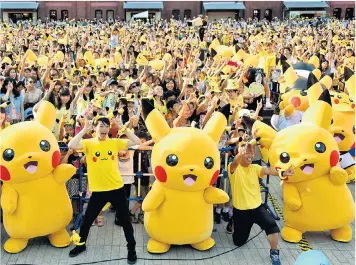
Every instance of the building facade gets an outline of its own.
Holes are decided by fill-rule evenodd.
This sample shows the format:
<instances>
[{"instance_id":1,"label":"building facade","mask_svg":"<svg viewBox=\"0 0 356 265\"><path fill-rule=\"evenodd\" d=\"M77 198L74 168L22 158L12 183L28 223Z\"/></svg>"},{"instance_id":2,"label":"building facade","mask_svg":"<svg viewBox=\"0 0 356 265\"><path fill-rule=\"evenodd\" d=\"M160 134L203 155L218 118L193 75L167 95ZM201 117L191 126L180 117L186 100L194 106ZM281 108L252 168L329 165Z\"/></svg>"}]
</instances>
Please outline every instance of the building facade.
<instances>
[{"instance_id":1,"label":"building facade","mask_svg":"<svg viewBox=\"0 0 356 265\"><path fill-rule=\"evenodd\" d=\"M250 18L265 19L271 20L275 17L281 18L294 17L310 17L326 15L349 19L355 16L355 1L248 1L232 1L228 2L198 1L158 1L154 2L122 1L40 1L29 2L8 1L4 2L0 2L0 20L6 21L10 19L14 21L21 19L34 19L39 18L43 19L48 18L53 20L70 19L117 19L129 21L134 15L148 10L149 17L158 20L162 18L168 19L172 17L176 19L190 19L196 17L201 14L207 15L211 21L229 17L233 19L242 18L246 19Z\"/></svg>"}]
</instances>

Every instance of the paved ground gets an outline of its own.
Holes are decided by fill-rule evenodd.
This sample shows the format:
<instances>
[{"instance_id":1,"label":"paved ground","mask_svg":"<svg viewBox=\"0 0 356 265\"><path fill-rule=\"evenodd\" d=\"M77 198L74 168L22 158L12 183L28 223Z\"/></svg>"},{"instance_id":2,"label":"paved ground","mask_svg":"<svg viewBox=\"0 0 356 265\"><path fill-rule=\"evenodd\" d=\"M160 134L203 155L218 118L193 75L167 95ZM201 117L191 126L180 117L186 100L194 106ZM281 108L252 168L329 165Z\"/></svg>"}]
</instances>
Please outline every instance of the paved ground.
<instances>
[{"instance_id":1,"label":"paved ground","mask_svg":"<svg viewBox=\"0 0 356 265\"><path fill-rule=\"evenodd\" d=\"M32 240L26 250L19 254L12 255L8 254L1 250L1 264L29 264L44 265L57 264L61 265L70 264L88 264L88 262L97 262L96 264L108 265L127 264L125 260L118 260L117 259L126 257L126 244L122 228L114 226L114 213L106 213L106 225L100 228L96 227L92 227L89 238L87 251L83 254L73 259L68 257L68 252L73 247L62 249L57 249L50 246L46 238L39 238ZM214 258L201 261L183 261L139 260L136 264L153 264L206 265L210 264L219 265L234 265L238 264L245 265L250 265L269 264L269 245L264 233L261 234L240 248ZM224 230L226 225L223 221L222 225L216 225L217 231L213 233L213 237L216 241L216 247L209 251L201 253L185 246L177 247L172 247L170 251L164 255L151 255L147 253L146 248L148 237L142 225L134 225L138 256L141 258L170 259L180 258L183 259L193 259L209 257L228 251L234 248L231 237ZM332 264L355 264L355 235L352 242L346 244L334 242L330 239L329 232L321 232L319 233L309 233L305 234L305 238L314 249L322 250L329 258ZM281 251L281 259L283 265L293 265L301 250L297 244L290 244L285 242L281 239L279 244ZM271 194L276 198L282 207L281 192L278 178L272 178L270 185ZM251 237L257 234L260 230L259 226L254 226L251 235ZM7 238L6 232L2 229L2 244ZM354 196L354 184L348 184ZM279 226L283 227L283 221L278 221ZM101 262L104 260L111 260L115 259L117 260Z\"/></svg>"}]
</instances>

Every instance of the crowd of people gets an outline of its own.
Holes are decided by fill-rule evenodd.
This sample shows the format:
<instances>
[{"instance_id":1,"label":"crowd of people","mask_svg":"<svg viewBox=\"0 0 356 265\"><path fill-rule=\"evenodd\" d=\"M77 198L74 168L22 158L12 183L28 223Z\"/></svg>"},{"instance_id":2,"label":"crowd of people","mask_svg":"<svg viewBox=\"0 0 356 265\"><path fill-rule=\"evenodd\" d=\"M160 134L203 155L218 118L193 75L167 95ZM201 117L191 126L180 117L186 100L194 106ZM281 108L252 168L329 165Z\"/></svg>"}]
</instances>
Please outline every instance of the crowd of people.
<instances>
[{"instance_id":1,"label":"crowd of people","mask_svg":"<svg viewBox=\"0 0 356 265\"><path fill-rule=\"evenodd\" d=\"M253 150L246 143L251 136L242 120L244 116L262 120L266 110L274 108L279 99L279 79L282 74L281 57L290 63L307 62L314 56L318 57L321 76L333 74L333 90L344 90L344 66L354 69L354 20L350 21L325 18L262 21L252 20L224 20L209 22L207 17L200 17L191 22L174 20L117 22L93 21L37 21L0 24L0 93L1 103L0 130L19 122L32 120L41 102L45 100L50 101L58 111L54 132L61 146L65 147L79 135L84 139L99 138L104 134L113 139L118 138L130 142L131 150L120 150L118 168L121 173L127 197L133 197L132 184L136 195L138 194L138 180L133 173L138 171L138 159L142 173L151 173L149 151L155 145L146 129L142 113L141 99L146 99L163 114L170 127L195 127L201 130L213 114L224 106L230 104L228 127L220 140L219 147L229 146L236 147L236 151L230 152L231 160L237 152L230 168L230 180L243 189L255 187L254 183L238 182L234 180L237 171L242 175L247 174L238 165L260 164L262 158L257 148ZM246 217L245 211L255 209L250 213L265 217L255 221L266 230L270 240L272 264L280 264L276 238L278 227L265 210L260 210L261 200L252 200L247 193L238 198L233 189L229 187L233 204L219 205L214 209L215 222L220 223L221 218L227 222L226 232L232 233L237 216L249 220L245 222L246 229L234 231L234 242L238 245L245 244L254 219ZM82 164L85 172L88 161L80 154L81 143L68 150L63 149L61 163L70 163L78 167ZM129 214L133 223L144 223L140 200L131 207ZM149 191L152 180L144 175L140 184L140 194L143 199ZM68 183L69 195L75 195L78 176L76 174ZM124 226L125 232L130 230L126 219L118 214L114 223ZM252 172L257 178L270 170L255 165ZM102 210L92 225L103 226L105 222ZM88 181L86 196L97 190ZM87 125L92 119L98 128ZM77 205L73 200L73 206L77 212ZM101 127L107 127L108 131L103 131ZM80 254L81 249L72 255Z\"/></svg>"}]
</instances>

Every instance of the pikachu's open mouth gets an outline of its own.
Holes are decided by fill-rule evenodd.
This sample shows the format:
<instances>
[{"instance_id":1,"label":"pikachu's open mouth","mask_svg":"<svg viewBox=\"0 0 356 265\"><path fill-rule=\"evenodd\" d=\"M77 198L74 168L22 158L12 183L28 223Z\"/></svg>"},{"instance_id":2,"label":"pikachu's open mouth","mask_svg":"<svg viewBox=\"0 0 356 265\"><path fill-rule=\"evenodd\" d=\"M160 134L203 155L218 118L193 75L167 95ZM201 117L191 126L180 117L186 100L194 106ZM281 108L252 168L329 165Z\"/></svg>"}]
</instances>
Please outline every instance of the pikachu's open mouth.
<instances>
[{"instance_id":1,"label":"pikachu's open mouth","mask_svg":"<svg viewBox=\"0 0 356 265\"><path fill-rule=\"evenodd\" d=\"M312 174L314 170L314 164L305 164L299 168L306 174Z\"/></svg>"},{"instance_id":2,"label":"pikachu's open mouth","mask_svg":"<svg viewBox=\"0 0 356 265\"><path fill-rule=\"evenodd\" d=\"M24 166L24 167L27 171L28 172L32 174L34 174L35 173L37 169L38 163L37 161L31 161L27 163Z\"/></svg>"},{"instance_id":3,"label":"pikachu's open mouth","mask_svg":"<svg viewBox=\"0 0 356 265\"><path fill-rule=\"evenodd\" d=\"M334 138L337 143L338 143L345 139L345 136L343 134L339 133L334 133Z\"/></svg>"},{"instance_id":4,"label":"pikachu's open mouth","mask_svg":"<svg viewBox=\"0 0 356 265\"><path fill-rule=\"evenodd\" d=\"M197 176L190 174L186 175L183 175L183 178L184 182L187 186L191 186L196 182L197 178Z\"/></svg>"}]
</instances>

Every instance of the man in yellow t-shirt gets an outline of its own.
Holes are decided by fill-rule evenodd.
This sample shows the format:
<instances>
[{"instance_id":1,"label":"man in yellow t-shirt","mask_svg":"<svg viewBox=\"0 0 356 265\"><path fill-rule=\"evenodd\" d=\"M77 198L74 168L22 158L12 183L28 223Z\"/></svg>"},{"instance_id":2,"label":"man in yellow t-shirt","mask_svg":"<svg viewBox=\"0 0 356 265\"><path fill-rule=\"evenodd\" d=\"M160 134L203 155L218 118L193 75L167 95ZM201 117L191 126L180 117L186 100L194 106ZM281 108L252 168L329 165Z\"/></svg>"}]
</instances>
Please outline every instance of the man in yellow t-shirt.
<instances>
[{"instance_id":1,"label":"man in yellow t-shirt","mask_svg":"<svg viewBox=\"0 0 356 265\"><path fill-rule=\"evenodd\" d=\"M133 228L131 223L123 181L120 174L118 166L118 153L122 150L126 150L131 146L137 145L141 143L140 139L131 132L124 131L129 140L119 139L112 139L108 138L110 126L110 120L105 117L101 117L94 123L96 135L95 138L82 140L83 136L93 129L92 122L86 122L84 128L69 142L68 147L75 150L82 150L86 157L89 186L92 192L80 231L80 241L75 248L70 251L69 256L74 257L86 250L86 242L91 225L105 205L110 202L113 206L121 220L126 240L127 240L128 254L127 259L129 264L134 264L137 259L135 248L136 243L135 241ZM120 116L112 120L119 130L123 127Z\"/></svg>"},{"instance_id":2,"label":"man in yellow t-shirt","mask_svg":"<svg viewBox=\"0 0 356 265\"><path fill-rule=\"evenodd\" d=\"M253 164L252 163L254 156L254 146L248 144L244 144L239 147L238 153L233 161L228 167L228 171L232 194L233 210L233 222L234 224L233 241L235 245L240 246L244 245L247 241L253 224L258 224L266 233L271 246L270 255L272 265L280 265L279 252L277 248L278 244L278 238L279 228L274 219L263 205L260 191L259 178L262 178L266 175L279 175L276 169L259 166L261 165ZM283 173L284 176L289 176L293 174L292 170L288 170Z\"/></svg>"}]
</instances>

